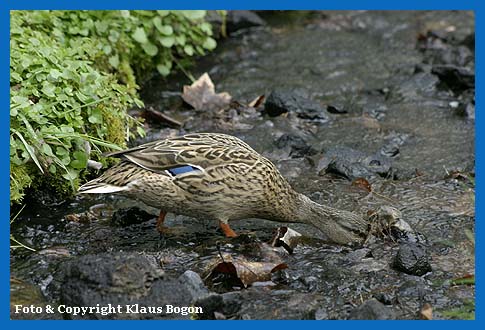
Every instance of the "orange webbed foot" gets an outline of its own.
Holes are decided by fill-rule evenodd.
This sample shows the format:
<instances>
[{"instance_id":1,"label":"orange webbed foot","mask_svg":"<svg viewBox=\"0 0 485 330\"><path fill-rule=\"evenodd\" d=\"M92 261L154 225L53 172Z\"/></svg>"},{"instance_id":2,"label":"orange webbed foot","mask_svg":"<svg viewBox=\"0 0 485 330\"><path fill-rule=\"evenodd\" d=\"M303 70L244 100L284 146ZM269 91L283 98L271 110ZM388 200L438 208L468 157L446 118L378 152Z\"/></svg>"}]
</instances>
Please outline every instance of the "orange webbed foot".
<instances>
[{"instance_id":1,"label":"orange webbed foot","mask_svg":"<svg viewBox=\"0 0 485 330\"><path fill-rule=\"evenodd\" d=\"M233 238L238 236L236 232L233 231L230 227L228 223L225 223L221 221L219 221L219 225L221 229L225 235L226 237L230 237Z\"/></svg>"}]
</instances>

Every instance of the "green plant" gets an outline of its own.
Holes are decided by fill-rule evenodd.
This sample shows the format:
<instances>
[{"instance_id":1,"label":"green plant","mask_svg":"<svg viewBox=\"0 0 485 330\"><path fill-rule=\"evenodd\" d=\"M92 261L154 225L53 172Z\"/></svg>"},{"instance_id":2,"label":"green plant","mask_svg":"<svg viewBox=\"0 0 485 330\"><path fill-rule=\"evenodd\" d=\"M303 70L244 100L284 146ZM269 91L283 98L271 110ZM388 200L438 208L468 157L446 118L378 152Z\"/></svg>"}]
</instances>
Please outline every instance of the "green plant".
<instances>
[{"instance_id":1,"label":"green plant","mask_svg":"<svg viewBox=\"0 0 485 330\"><path fill-rule=\"evenodd\" d=\"M48 177L62 178L71 184L70 193L76 190L79 178L86 166L89 159L99 159L101 152L124 147L134 127L141 136L144 132L139 122L127 114L127 108L144 105L137 97L138 82L148 76L155 68L163 75L168 75L176 64L183 69L188 57L202 54L216 46L210 24L204 21L206 11L12 11L11 15L10 70L11 74L10 139L11 174L11 202L19 202L29 186L37 186Z\"/></svg>"}]
</instances>

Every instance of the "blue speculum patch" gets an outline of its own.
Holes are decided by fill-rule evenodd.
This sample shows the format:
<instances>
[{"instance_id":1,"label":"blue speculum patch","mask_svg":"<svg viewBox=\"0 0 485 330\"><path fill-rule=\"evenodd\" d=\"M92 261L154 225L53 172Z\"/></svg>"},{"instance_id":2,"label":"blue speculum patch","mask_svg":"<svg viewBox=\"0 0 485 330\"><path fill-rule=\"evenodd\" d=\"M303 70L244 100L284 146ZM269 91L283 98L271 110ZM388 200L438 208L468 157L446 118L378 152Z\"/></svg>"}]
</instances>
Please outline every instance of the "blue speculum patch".
<instances>
[{"instance_id":1,"label":"blue speculum patch","mask_svg":"<svg viewBox=\"0 0 485 330\"><path fill-rule=\"evenodd\" d=\"M181 166L168 169L166 170L173 176L174 176L189 172L199 170L198 168L188 165L185 165Z\"/></svg>"}]
</instances>

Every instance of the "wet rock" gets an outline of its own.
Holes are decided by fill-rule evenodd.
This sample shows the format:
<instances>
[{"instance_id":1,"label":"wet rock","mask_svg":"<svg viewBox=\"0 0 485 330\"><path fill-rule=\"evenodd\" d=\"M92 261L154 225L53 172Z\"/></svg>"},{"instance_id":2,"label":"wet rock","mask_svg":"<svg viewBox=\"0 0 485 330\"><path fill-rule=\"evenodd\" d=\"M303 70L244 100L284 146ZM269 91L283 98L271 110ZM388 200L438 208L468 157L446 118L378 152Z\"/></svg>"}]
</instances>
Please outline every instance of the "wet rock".
<instances>
[{"instance_id":1,"label":"wet rock","mask_svg":"<svg viewBox=\"0 0 485 330\"><path fill-rule=\"evenodd\" d=\"M470 50L475 51L475 33L469 33L461 42L461 44L469 48Z\"/></svg>"},{"instance_id":2,"label":"wet rock","mask_svg":"<svg viewBox=\"0 0 485 330\"><path fill-rule=\"evenodd\" d=\"M400 152L400 146L402 146L406 141L409 137L409 134L397 133L393 133L391 136L381 148L380 150L380 154L386 157L391 158L398 156Z\"/></svg>"},{"instance_id":3,"label":"wet rock","mask_svg":"<svg viewBox=\"0 0 485 330\"><path fill-rule=\"evenodd\" d=\"M218 319L218 315L223 315L226 319L230 318L234 318L240 309L243 302L241 296L240 292L228 292L230 293L218 294L211 294L195 301L193 305L202 307L204 313L199 315L198 319Z\"/></svg>"},{"instance_id":4,"label":"wet rock","mask_svg":"<svg viewBox=\"0 0 485 330\"><path fill-rule=\"evenodd\" d=\"M194 292L201 292L194 289L193 281L187 281L188 276L193 279L194 275L184 275L179 278L172 278L167 275L145 256L135 253L105 253L94 255L85 255L63 264L61 273L63 274L60 299L62 304L73 306L120 305L124 306L129 305L139 306L129 312L108 314L64 315L73 319L159 319L163 318L176 319L188 319L191 315L185 315L169 313L154 311L143 313L142 307L174 305L172 306L189 306L194 297Z\"/></svg>"},{"instance_id":5,"label":"wet rock","mask_svg":"<svg viewBox=\"0 0 485 330\"><path fill-rule=\"evenodd\" d=\"M178 279L182 282L189 292L191 296L193 301L197 300L210 294L209 290L205 286L200 276L195 272L190 270L186 270Z\"/></svg>"},{"instance_id":6,"label":"wet rock","mask_svg":"<svg viewBox=\"0 0 485 330\"><path fill-rule=\"evenodd\" d=\"M334 114L344 114L349 112L343 107L335 105L327 105L327 107L326 109L329 113Z\"/></svg>"},{"instance_id":7,"label":"wet rock","mask_svg":"<svg viewBox=\"0 0 485 330\"><path fill-rule=\"evenodd\" d=\"M139 224L150 220L154 218L155 216L137 207L132 207L127 209L120 209L115 212L112 217L111 221L114 225L123 227L135 224Z\"/></svg>"},{"instance_id":8,"label":"wet rock","mask_svg":"<svg viewBox=\"0 0 485 330\"><path fill-rule=\"evenodd\" d=\"M475 104L474 100L464 104L460 103L457 107L456 109L456 113L461 116L465 117L471 120L475 120Z\"/></svg>"},{"instance_id":9,"label":"wet rock","mask_svg":"<svg viewBox=\"0 0 485 330\"><path fill-rule=\"evenodd\" d=\"M329 318L328 312L324 308L320 308L315 311L315 320L325 320Z\"/></svg>"},{"instance_id":10,"label":"wet rock","mask_svg":"<svg viewBox=\"0 0 485 330\"><path fill-rule=\"evenodd\" d=\"M373 155L369 155L365 153L346 147L339 146L329 149L320 160L317 166L317 170L321 176L322 175L329 172L341 175L350 180L358 178L368 178L373 176L376 174L385 177L389 176L392 170L391 161L378 153Z\"/></svg>"},{"instance_id":11,"label":"wet rock","mask_svg":"<svg viewBox=\"0 0 485 330\"><path fill-rule=\"evenodd\" d=\"M232 10L227 12L227 16L224 18L226 27L226 31L230 34L240 30L247 29L252 27L263 26L267 24L259 15L252 11L246 10ZM217 34L221 31L221 27L223 23L223 19L220 14L213 10L207 11L206 20L213 25L213 31Z\"/></svg>"},{"instance_id":12,"label":"wet rock","mask_svg":"<svg viewBox=\"0 0 485 330\"><path fill-rule=\"evenodd\" d=\"M383 304L375 299L372 299L365 302L350 312L348 319L353 320L391 320L396 319L396 314L392 308L387 307Z\"/></svg>"},{"instance_id":13,"label":"wet rock","mask_svg":"<svg viewBox=\"0 0 485 330\"><path fill-rule=\"evenodd\" d=\"M380 302L385 305L392 305L394 300L394 297L390 294L382 292L381 292L374 294L374 298Z\"/></svg>"},{"instance_id":14,"label":"wet rock","mask_svg":"<svg viewBox=\"0 0 485 330\"><path fill-rule=\"evenodd\" d=\"M361 248L363 249L358 249L350 252L346 255L345 260L347 262L351 264L359 263L362 259L372 257L372 253L371 249L367 248Z\"/></svg>"},{"instance_id":15,"label":"wet rock","mask_svg":"<svg viewBox=\"0 0 485 330\"><path fill-rule=\"evenodd\" d=\"M432 270L429 260L429 258L424 248L417 244L401 244L393 263L393 267L395 269L411 275L421 276Z\"/></svg>"},{"instance_id":16,"label":"wet rock","mask_svg":"<svg viewBox=\"0 0 485 330\"><path fill-rule=\"evenodd\" d=\"M456 93L460 93L468 89L475 88L475 72L465 67L459 67L452 65L437 65L432 68L431 72L439 77L440 81L446 84L446 86Z\"/></svg>"},{"instance_id":17,"label":"wet rock","mask_svg":"<svg viewBox=\"0 0 485 330\"><path fill-rule=\"evenodd\" d=\"M301 158L301 157L314 155L318 152L310 146L307 141L298 135L285 133L281 137L276 140L275 144L279 149L288 148L289 150L289 156L292 158Z\"/></svg>"},{"instance_id":18,"label":"wet rock","mask_svg":"<svg viewBox=\"0 0 485 330\"><path fill-rule=\"evenodd\" d=\"M418 41L418 47L424 55L425 62L432 64L450 64L460 66L464 66L474 61L474 36L472 33L472 37L468 36L460 42L457 41L455 36L446 31L432 30L425 35L421 35Z\"/></svg>"},{"instance_id":19,"label":"wet rock","mask_svg":"<svg viewBox=\"0 0 485 330\"><path fill-rule=\"evenodd\" d=\"M62 319L62 315L56 311L55 305L53 308L54 313L46 313L46 307L48 302L42 293L39 287L35 285L16 278L10 278L10 318L14 320L33 320L56 319ZM27 307L28 306L40 307L43 311L40 313L34 313L24 312L18 305ZM17 313L17 308L19 308Z\"/></svg>"},{"instance_id":20,"label":"wet rock","mask_svg":"<svg viewBox=\"0 0 485 330\"><path fill-rule=\"evenodd\" d=\"M268 115L272 117L275 117L285 113L295 113L298 117L312 121L312 122L323 123L328 121L330 117L325 108L318 103L302 96L298 93L290 91L275 90L269 95L265 103L265 110Z\"/></svg>"},{"instance_id":21,"label":"wet rock","mask_svg":"<svg viewBox=\"0 0 485 330\"><path fill-rule=\"evenodd\" d=\"M226 23L228 33L234 32L238 30L245 29L250 27L261 26L266 25L265 21L259 16L255 13L251 11L247 10L232 10L227 12Z\"/></svg>"}]
</instances>

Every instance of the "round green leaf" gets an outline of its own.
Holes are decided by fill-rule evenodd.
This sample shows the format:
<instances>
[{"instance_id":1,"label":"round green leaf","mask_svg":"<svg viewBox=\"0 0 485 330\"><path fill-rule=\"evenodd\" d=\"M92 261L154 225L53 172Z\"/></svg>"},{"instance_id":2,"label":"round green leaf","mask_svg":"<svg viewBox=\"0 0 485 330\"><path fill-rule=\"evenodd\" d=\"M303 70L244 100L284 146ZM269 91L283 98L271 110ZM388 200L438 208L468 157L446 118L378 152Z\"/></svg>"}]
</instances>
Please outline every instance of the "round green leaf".
<instances>
[{"instance_id":1,"label":"round green leaf","mask_svg":"<svg viewBox=\"0 0 485 330\"><path fill-rule=\"evenodd\" d=\"M168 76L170 73L170 69L169 67L165 65L159 64L158 66L157 64L157 69L159 73L163 76Z\"/></svg>"},{"instance_id":2,"label":"round green leaf","mask_svg":"<svg viewBox=\"0 0 485 330\"><path fill-rule=\"evenodd\" d=\"M134 33L132 35L133 39L142 44L148 42L148 40L145 31L142 27L137 27L139 28L136 28Z\"/></svg>"},{"instance_id":3,"label":"round green leaf","mask_svg":"<svg viewBox=\"0 0 485 330\"><path fill-rule=\"evenodd\" d=\"M160 41L161 45L167 48L169 48L173 46L175 42L175 38L171 36L168 36L164 37L160 37L159 39L159 43Z\"/></svg>"},{"instance_id":4,"label":"round green leaf","mask_svg":"<svg viewBox=\"0 0 485 330\"><path fill-rule=\"evenodd\" d=\"M159 30L162 34L167 35L172 35L173 33L173 29L172 27L168 25L163 25L165 26L161 26Z\"/></svg>"},{"instance_id":5,"label":"round green leaf","mask_svg":"<svg viewBox=\"0 0 485 330\"><path fill-rule=\"evenodd\" d=\"M215 49L217 45L216 41L213 38L209 37L207 37L202 46L206 49L211 50Z\"/></svg>"},{"instance_id":6,"label":"round green leaf","mask_svg":"<svg viewBox=\"0 0 485 330\"><path fill-rule=\"evenodd\" d=\"M187 55L192 56L194 54L194 50L192 45L188 45L184 46L184 51Z\"/></svg>"},{"instance_id":7,"label":"round green leaf","mask_svg":"<svg viewBox=\"0 0 485 330\"><path fill-rule=\"evenodd\" d=\"M155 45L150 42L147 42L143 44L142 43L142 47L146 54L153 57L154 56L158 53L158 49Z\"/></svg>"}]
</instances>

